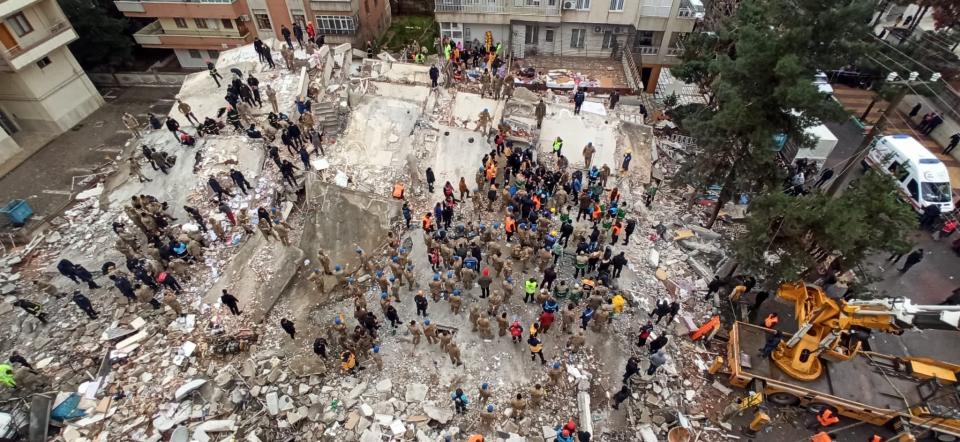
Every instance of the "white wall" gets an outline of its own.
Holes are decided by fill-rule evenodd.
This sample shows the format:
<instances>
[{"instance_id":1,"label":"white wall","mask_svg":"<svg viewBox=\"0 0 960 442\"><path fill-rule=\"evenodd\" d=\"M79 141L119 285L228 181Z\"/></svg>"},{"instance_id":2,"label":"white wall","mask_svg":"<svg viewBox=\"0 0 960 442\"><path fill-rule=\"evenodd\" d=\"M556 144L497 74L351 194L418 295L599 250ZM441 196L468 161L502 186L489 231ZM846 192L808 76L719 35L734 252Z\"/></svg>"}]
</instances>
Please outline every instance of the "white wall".
<instances>
[{"instance_id":1,"label":"white wall","mask_svg":"<svg viewBox=\"0 0 960 442\"><path fill-rule=\"evenodd\" d=\"M199 49L201 56L200 58L195 58L190 55L190 51L187 49L174 49L175 54L181 66L185 68L193 68L206 69L206 65L205 61L208 60L216 62L216 57L211 57L208 51L203 49Z\"/></svg>"},{"instance_id":2,"label":"white wall","mask_svg":"<svg viewBox=\"0 0 960 442\"><path fill-rule=\"evenodd\" d=\"M7 134L0 126L0 164L8 160L22 151L21 149L14 139Z\"/></svg>"}]
</instances>

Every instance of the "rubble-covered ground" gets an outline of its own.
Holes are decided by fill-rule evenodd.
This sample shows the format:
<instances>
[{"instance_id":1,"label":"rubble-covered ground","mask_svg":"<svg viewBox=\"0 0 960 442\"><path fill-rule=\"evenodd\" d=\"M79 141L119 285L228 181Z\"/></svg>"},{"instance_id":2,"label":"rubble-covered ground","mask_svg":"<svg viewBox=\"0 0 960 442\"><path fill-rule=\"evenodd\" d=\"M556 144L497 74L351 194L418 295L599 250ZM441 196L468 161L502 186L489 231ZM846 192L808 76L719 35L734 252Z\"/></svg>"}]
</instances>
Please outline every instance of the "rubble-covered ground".
<instances>
[{"instance_id":1,"label":"rubble-covered ground","mask_svg":"<svg viewBox=\"0 0 960 442\"><path fill-rule=\"evenodd\" d=\"M298 70L286 70L275 42L276 70L265 70L249 46L223 53L217 67L228 80L234 66L277 88L281 110L294 118L293 98L310 90L317 115L324 107L335 130L324 134L325 155L312 159L315 170L297 172L304 191L285 184L265 152L265 143L226 130L201 138L192 149L180 146L166 129L149 130L111 165L118 172L102 182L91 181L69 209L37 232L32 242L0 258L0 288L9 300L24 298L43 304L51 319L45 326L8 302L0 303L5 324L3 352L17 351L33 364L33 371L17 366L18 388L5 392L11 399L46 391L59 409L74 415L59 423L59 438L68 441L308 440L359 441L464 439L477 431L496 441L553 441L556 426L572 418L598 441L664 440L671 427L684 424L701 441L732 440L729 430L717 422L727 392L705 370L724 346L689 342L686 333L716 314L697 294L725 256L716 234L695 227L701 220L687 208L685 197L662 189L649 209L640 202L652 175L671 177L677 168L672 145L655 137L633 108L604 109L604 97L590 97L582 115L574 116L569 94L544 93L549 113L540 132L531 116L537 95L520 88L508 102L480 98L470 83L447 89L430 89L426 67L389 62L389 57L355 63L350 46L296 52ZM600 331L587 329L585 350L571 354L559 323L543 335L546 366L530 360L526 343L513 344L508 336L485 339L470 329L467 313L473 307L487 308L477 288L466 292L459 316L452 313L447 301L430 302L429 320L452 331L465 365L457 366L436 346L423 341L415 348L405 327L383 325L377 340L384 369L362 356L363 371L343 375L336 357L341 349L332 343L327 361L312 352L314 338L328 336L337 316L353 327L354 302L327 275L323 292L308 278L319 265L315 250L321 249L352 274L365 291L368 308L382 318L372 275L360 269L353 247L360 244L378 268L390 272L382 247L390 230L412 245L410 256L419 289L425 289L432 278L421 229L404 230L389 197L394 183L404 182L415 221L434 206L444 182L464 177L473 189L474 174L493 144L474 130L481 110L511 124L516 141L537 146L545 164L554 164L548 146L556 135L565 139L564 151L575 167L582 167L581 148L589 140L598 148L593 162L617 167L627 150L635 156L629 173L615 173L606 188L618 187L639 225L624 250L630 267L615 283L630 305ZM129 223L122 208L133 195L148 194L167 202L182 231L196 231L182 205L198 207L226 231L225 239L208 232L202 261L178 275L185 291L177 297L187 315L127 302L99 270L107 260L124 267L110 223ZM634 375L631 399L616 411L609 406L620 387L624 365L631 355L639 356L645 373L647 350L633 345L657 298L681 301L684 308L672 323L656 327L654 335L668 334L668 363L652 376ZM224 199L234 211L263 207L277 211L292 227L289 246L228 224L205 181L213 173L229 188L228 169L240 169L255 189ZM188 77L180 94L202 120L226 103L206 72ZM142 165L152 182L141 183L127 175L126 157L138 155L142 143L178 156L168 176ZM548 386L546 399L518 418L509 401L519 392L525 399L534 383L547 384L547 370L557 361L565 371L559 386ZM515 270L516 289L504 309L527 327L540 311L539 306L522 303L522 280L541 273ZM103 288L90 290L57 274L55 265L63 257L89 268ZM466 202L458 206L457 222L501 223L503 212L486 212ZM324 205L315 188L337 185L351 192L351 210ZM496 417L492 428L480 425L477 391L482 383L490 384ZM91 298L100 318L91 321L69 301L74 288ZM416 318L412 292L403 286L397 308L403 323ZM472 401L465 415L454 414L450 394L459 386ZM239 297L242 314L235 317L218 301L222 289ZM558 266L559 279L574 283L570 248ZM422 177L427 166L437 175L437 193L428 193ZM280 318L292 319L298 329L294 340L279 328ZM52 296L31 285L33 280L51 281L59 295ZM353 223L364 237L333 238ZM254 117L261 127L270 104L265 101ZM281 157L303 165L281 146ZM170 114L189 125L174 107ZM575 225L589 234L588 221Z\"/></svg>"}]
</instances>

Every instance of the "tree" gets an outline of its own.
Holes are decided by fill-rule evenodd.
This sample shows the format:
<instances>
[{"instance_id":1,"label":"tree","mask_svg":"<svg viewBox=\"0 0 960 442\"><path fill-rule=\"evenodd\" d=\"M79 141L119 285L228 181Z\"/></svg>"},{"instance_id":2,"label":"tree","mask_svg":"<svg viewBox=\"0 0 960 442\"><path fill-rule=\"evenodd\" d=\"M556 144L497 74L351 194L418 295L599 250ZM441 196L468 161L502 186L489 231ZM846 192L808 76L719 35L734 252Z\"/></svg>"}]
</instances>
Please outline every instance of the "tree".
<instances>
[{"instance_id":1,"label":"tree","mask_svg":"<svg viewBox=\"0 0 960 442\"><path fill-rule=\"evenodd\" d=\"M845 269L854 268L867 257L879 253L903 253L910 250L910 244L904 238L903 233L916 227L917 217L913 210L899 198L896 183L888 176L870 172L855 181L840 197L832 198L819 192L797 197L775 192L761 196L752 202L746 221L746 231L735 240L733 247L739 262L750 272L755 272L770 281L781 282L801 279L828 255L839 257Z\"/></svg>"},{"instance_id":2,"label":"tree","mask_svg":"<svg viewBox=\"0 0 960 442\"><path fill-rule=\"evenodd\" d=\"M61 6L80 38L69 45L70 49L83 67L89 69L106 66L115 67L123 65L133 60L132 53L134 42L131 36L130 22L125 18L121 16L112 2L101 0L58 0Z\"/></svg>"},{"instance_id":3,"label":"tree","mask_svg":"<svg viewBox=\"0 0 960 442\"><path fill-rule=\"evenodd\" d=\"M709 79L710 111L696 114L696 120L683 122L702 150L687 160L681 168L679 182L694 187L698 193L713 185L721 185L721 196L706 224L709 228L725 202L740 192L760 193L779 184L783 174L777 166L775 136L786 135L802 146L809 146L814 142L803 130L827 120L840 118L845 114L835 102L824 99L812 82L815 72L847 64L869 48L867 25L874 4L869 0L853 0L845 3L823 0L744 0L733 21L719 32L715 43L702 38L695 54L686 59L680 70L686 78L698 81Z\"/></svg>"}]
</instances>

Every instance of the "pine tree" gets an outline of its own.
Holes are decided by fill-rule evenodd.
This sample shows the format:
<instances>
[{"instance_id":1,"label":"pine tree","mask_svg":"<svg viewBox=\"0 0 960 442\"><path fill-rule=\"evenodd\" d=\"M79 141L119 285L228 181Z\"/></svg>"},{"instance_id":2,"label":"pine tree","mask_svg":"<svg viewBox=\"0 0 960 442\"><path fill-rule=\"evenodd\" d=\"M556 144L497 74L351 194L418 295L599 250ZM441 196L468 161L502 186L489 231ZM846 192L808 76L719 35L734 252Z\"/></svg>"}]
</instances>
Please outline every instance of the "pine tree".
<instances>
[{"instance_id":1,"label":"pine tree","mask_svg":"<svg viewBox=\"0 0 960 442\"><path fill-rule=\"evenodd\" d=\"M856 180L840 197L832 198L818 191L798 198L774 191L752 201L746 223L746 230L734 243L734 249L738 260L746 270L775 283L800 279L828 256L840 257L844 269L854 268L867 257L879 253L903 253L909 250L910 244L904 237L904 233L916 228L917 218L912 208L900 199L895 181L888 176L870 172Z\"/></svg>"},{"instance_id":2,"label":"pine tree","mask_svg":"<svg viewBox=\"0 0 960 442\"><path fill-rule=\"evenodd\" d=\"M130 35L130 22L119 13L112 2L101 0L59 0L59 4L64 11L78 35L79 39L70 44L70 49L82 66L86 69L107 66L119 66L132 60L132 51L135 43Z\"/></svg>"},{"instance_id":3,"label":"pine tree","mask_svg":"<svg viewBox=\"0 0 960 442\"><path fill-rule=\"evenodd\" d=\"M690 185L700 193L711 186L721 185L721 197L706 224L710 227L725 202L740 192L762 193L766 190L779 187L783 174L777 166L774 137L784 134L802 146L810 146L814 141L803 130L825 120L842 118L843 112L836 103L825 98L812 83L815 72L847 64L870 46L865 37L873 4L868 0L837 2L826 0L745 0L731 23L719 33L715 42L707 38L695 39L697 49L686 59L680 70L683 79L709 82L710 109L692 116L682 123L696 140L701 150L682 165L679 182Z\"/></svg>"}]
</instances>

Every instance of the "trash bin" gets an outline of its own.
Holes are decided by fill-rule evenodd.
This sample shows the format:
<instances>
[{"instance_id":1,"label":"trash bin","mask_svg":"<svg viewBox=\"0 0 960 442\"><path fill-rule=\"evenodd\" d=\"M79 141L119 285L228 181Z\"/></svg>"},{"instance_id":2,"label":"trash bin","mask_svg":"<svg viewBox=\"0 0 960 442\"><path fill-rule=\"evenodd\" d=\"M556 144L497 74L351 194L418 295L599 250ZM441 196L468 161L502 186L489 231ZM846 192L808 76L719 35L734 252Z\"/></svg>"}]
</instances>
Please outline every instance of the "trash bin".
<instances>
[{"instance_id":1,"label":"trash bin","mask_svg":"<svg viewBox=\"0 0 960 442\"><path fill-rule=\"evenodd\" d=\"M29 217L33 215L33 211L26 201L18 199L10 202L3 207L0 212L6 215L15 226L20 226L24 225Z\"/></svg>"}]
</instances>

